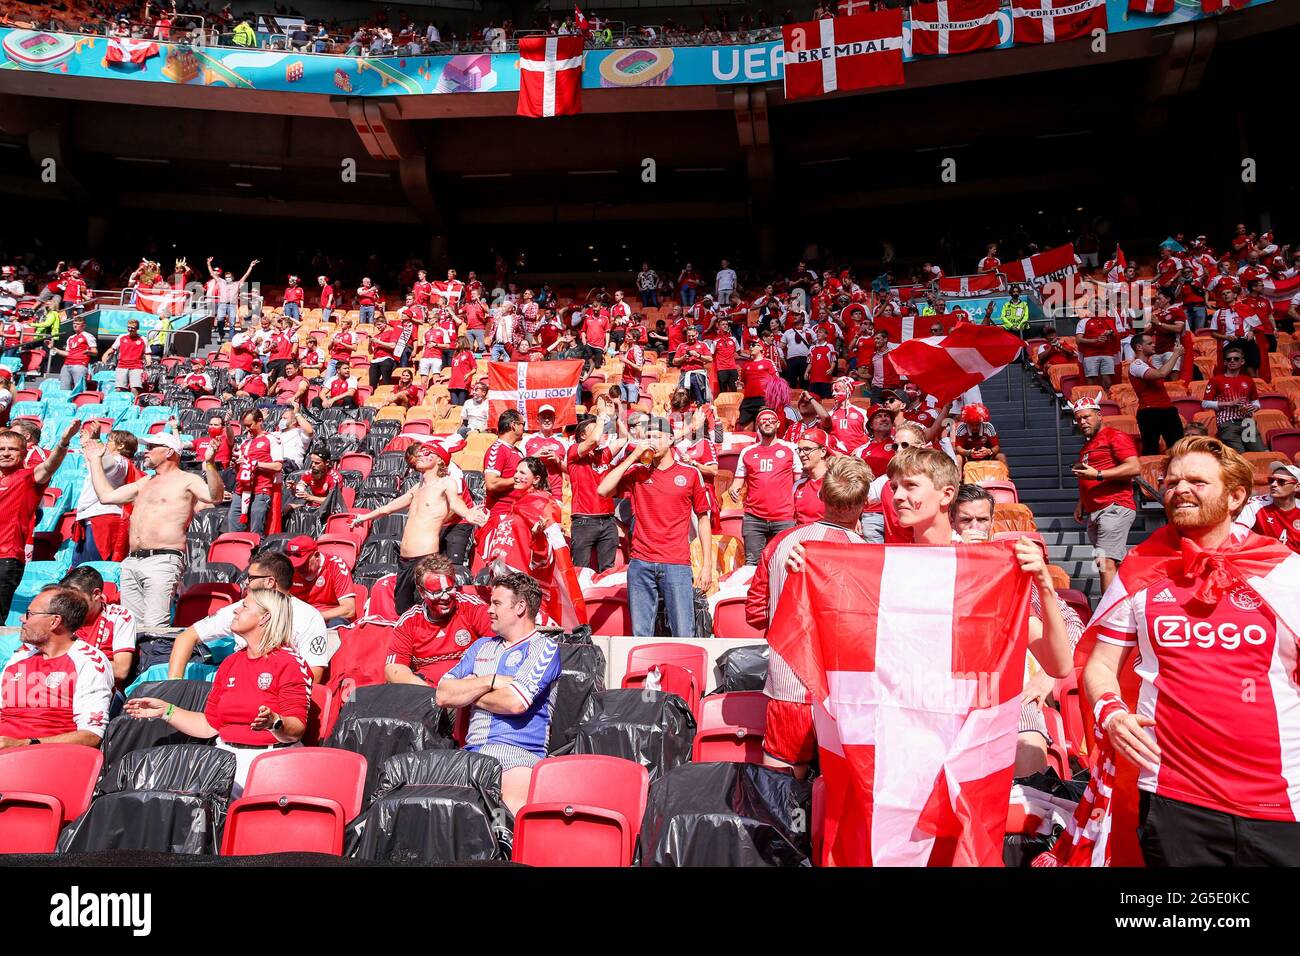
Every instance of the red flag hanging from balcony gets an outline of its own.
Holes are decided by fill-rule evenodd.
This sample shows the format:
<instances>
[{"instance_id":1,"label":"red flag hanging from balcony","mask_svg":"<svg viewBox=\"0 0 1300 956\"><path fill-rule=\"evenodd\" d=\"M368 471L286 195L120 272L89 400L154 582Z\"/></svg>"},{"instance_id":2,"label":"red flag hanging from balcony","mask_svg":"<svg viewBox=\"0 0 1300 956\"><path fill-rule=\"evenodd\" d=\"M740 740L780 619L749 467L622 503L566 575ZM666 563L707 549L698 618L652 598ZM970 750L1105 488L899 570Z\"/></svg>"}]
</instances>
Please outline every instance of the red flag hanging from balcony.
<instances>
[{"instance_id":1,"label":"red flag hanging from balcony","mask_svg":"<svg viewBox=\"0 0 1300 956\"><path fill-rule=\"evenodd\" d=\"M783 26L785 97L791 99L818 96L838 91L903 84L903 17L901 8Z\"/></svg>"},{"instance_id":2,"label":"red flag hanging from balcony","mask_svg":"<svg viewBox=\"0 0 1300 956\"><path fill-rule=\"evenodd\" d=\"M1106 30L1107 24L1105 0L1012 0L1013 36L1015 44L1039 44L1060 42L1076 38L1089 36L1094 29Z\"/></svg>"},{"instance_id":3,"label":"red flag hanging from balcony","mask_svg":"<svg viewBox=\"0 0 1300 956\"><path fill-rule=\"evenodd\" d=\"M581 88L584 40L582 36L534 36L522 38L519 43L520 88L517 109L517 115L537 118L581 113Z\"/></svg>"},{"instance_id":4,"label":"red flag hanging from balcony","mask_svg":"<svg viewBox=\"0 0 1300 956\"><path fill-rule=\"evenodd\" d=\"M147 40L124 37L113 37L108 40L107 48L104 59L104 64L127 64L142 65L149 58L159 54L159 48L157 43Z\"/></svg>"},{"instance_id":5,"label":"red flag hanging from balcony","mask_svg":"<svg viewBox=\"0 0 1300 956\"><path fill-rule=\"evenodd\" d=\"M963 53L997 47L999 40L997 17L1000 0L938 0L938 2L912 4L911 10L911 33L912 53L918 55L945 55Z\"/></svg>"},{"instance_id":6,"label":"red flag hanging from balcony","mask_svg":"<svg viewBox=\"0 0 1300 956\"><path fill-rule=\"evenodd\" d=\"M1129 12L1142 13L1152 15L1164 15L1173 12L1174 6L1174 0L1129 0Z\"/></svg>"}]
</instances>

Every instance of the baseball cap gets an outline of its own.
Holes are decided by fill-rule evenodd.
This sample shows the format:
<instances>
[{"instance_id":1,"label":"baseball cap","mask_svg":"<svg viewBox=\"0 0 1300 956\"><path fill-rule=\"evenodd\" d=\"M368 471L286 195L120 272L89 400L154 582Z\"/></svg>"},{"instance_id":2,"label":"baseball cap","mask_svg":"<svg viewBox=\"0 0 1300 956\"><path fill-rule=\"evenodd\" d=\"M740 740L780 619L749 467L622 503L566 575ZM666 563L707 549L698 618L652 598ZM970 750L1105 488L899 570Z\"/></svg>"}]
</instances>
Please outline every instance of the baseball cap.
<instances>
[{"instance_id":1,"label":"baseball cap","mask_svg":"<svg viewBox=\"0 0 1300 956\"><path fill-rule=\"evenodd\" d=\"M816 445L832 453L836 450L833 440L824 429L816 428L806 430L799 436L799 440L808 442Z\"/></svg>"},{"instance_id":2,"label":"baseball cap","mask_svg":"<svg viewBox=\"0 0 1300 956\"><path fill-rule=\"evenodd\" d=\"M178 457L182 450L182 444L180 438L176 435L164 432L144 436L141 440L146 446L158 446L167 448L176 453Z\"/></svg>"},{"instance_id":3,"label":"baseball cap","mask_svg":"<svg viewBox=\"0 0 1300 956\"><path fill-rule=\"evenodd\" d=\"M1295 480L1300 481L1300 466L1290 465L1283 462L1275 462L1270 469L1270 474L1275 474L1279 472L1284 472Z\"/></svg>"},{"instance_id":4,"label":"baseball cap","mask_svg":"<svg viewBox=\"0 0 1300 956\"><path fill-rule=\"evenodd\" d=\"M294 567L299 568L305 565L312 555L316 553L317 549L315 540L311 537L306 535L299 535L289 540L286 544L284 553Z\"/></svg>"},{"instance_id":5,"label":"baseball cap","mask_svg":"<svg viewBox=\"0 0 1300 956\"><path fill-rule=\"evenodd\" d=\"M551 404L544 404L538 408L538 416L549 411L552 415L556 414L556 409Z\"/></svg>"}]
</instances>

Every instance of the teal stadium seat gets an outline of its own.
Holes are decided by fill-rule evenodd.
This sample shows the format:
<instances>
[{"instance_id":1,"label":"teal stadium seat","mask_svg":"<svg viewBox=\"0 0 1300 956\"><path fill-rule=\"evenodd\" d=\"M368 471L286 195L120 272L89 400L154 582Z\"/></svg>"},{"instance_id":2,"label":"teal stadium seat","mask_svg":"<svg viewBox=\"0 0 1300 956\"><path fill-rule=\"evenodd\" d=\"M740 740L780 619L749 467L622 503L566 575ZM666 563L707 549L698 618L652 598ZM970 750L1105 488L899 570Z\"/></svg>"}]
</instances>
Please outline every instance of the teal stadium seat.
<instances>
[{"instance_id":1,"label":"teal stadium seat","mask_svg":"<svg viewBox=\"0 0 1300 956\"><path fill-rule=\"evenodd\" d=\"M99 572L104 580L116 584L120 584L120 573L121 567L119 562L109 561L91 561L85 562L78 566L93 568Z\"/></svg>"},{"instance_id":2,"label":"teal stadium seat","mask_svg":"<svg viewBox=\"0 0 1300 956\"><path fill-rule=\"evenodd\" d=\"M25 401L16 403L11 407L10 414L10 421L23 416L35 416L44 419L46 408L46 403L42 401Z\"/></svg>"},{"instance_id":3,"label":"teal stadium seat","mask_svg":"<svg viewBox=\"0 0 1300 956\"><path fill-rule=\"evenodd\" d=\"M53 393L65 393L61 381L56 378L47 378L40 384L39 389L43 396L49 396Z\"/></svg>"},{"instance_id":4,"label":"teal stadium seat","mask_svg":"<svg viewBox=\"0 0 1300 956\"><path fill-rule=\"evenodd\" d=\"M21 627L21 617L34 598L45 585L58 582L66 571L58 561L35 561L25 564L23 577L13 597L9 614L4 626L13 627Z\"/></svg>"}]
</instances>

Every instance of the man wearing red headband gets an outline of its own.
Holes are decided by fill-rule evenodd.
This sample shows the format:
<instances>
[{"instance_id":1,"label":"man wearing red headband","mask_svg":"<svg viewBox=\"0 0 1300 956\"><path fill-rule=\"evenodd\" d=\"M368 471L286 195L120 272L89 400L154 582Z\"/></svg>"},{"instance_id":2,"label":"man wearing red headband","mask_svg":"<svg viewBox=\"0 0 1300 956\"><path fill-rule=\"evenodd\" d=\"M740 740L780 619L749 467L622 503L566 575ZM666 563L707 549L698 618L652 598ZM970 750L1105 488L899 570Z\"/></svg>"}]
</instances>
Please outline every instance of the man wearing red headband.
<instances>
[{"instance_id":1,"label":"man wearing red headband","mask_svg":"<svg viewBox=\"0 0 1300 956\"><path fill-rule=\"evenodd\" d=\"M456 586L453 565L445 555L432 555L419 561L414 571L415 589L420 601L399 619L390 640L390 650L385 669L385 682L433 685L460 660L467 648L479 638L492 636L494 632L486 603L476 596L460 592Z\"/></svg>"},{"instance_id":2,"label":"man wearing red headband","mask_svg":"<svg viewBox=\"0 0 1300 956\"><path fill-rule=\"evenodd\" d=\"M747 564L755 566L767 544L781 532L794 526L793 490L795 482L803 473L797 450L789 443L775 438L783 423L775 410L765 407L757 415L758 442L747 446L739 456L734 481L728 492L737 498L742 488L745 492L742 531Z\"/></svg>"},{"instance_id":3,"label":"man wearing red headband","mask_svg":"<svg viewBox=\"0 0 1300 956\"><path fill-rule=\"evenodd\" d=\"M410 445L404 453L408 466L421 475L421 483L382 507L353 518L351 526L356 527L375 518L409 508L401 543L398 574L394 599L397 612L404 613L416 603L415 589L416 585L415 570L420 560L438 552L442 528L449 514L453 513L480 527L488 521L488 514L482 509L468 506L461 495L457 482L448 476L447 469L451 456L446 447L435 440Z\"/></svg>"}]
</instances>

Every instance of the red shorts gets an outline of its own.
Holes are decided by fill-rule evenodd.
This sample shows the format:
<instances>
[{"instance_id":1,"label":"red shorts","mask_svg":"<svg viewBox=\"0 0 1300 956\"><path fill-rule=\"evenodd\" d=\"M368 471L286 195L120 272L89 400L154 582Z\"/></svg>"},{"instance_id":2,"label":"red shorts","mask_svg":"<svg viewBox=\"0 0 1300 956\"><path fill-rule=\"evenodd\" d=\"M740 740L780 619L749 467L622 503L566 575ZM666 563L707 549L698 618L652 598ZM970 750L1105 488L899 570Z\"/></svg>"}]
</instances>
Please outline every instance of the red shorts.
<instances>
[{"instance_id":1,"label":"red shorts","mask_svg":"<svg viewBox=\"0 0 1300 956\"><path fill-rule=\"evenodd\" d=\"M816 754L816 741L811 704L797 703L768 699L767 704L763 748L768 755L789 764L810 764Z\"/></svg>"}]
</instances>

